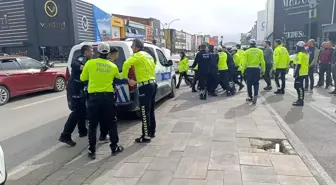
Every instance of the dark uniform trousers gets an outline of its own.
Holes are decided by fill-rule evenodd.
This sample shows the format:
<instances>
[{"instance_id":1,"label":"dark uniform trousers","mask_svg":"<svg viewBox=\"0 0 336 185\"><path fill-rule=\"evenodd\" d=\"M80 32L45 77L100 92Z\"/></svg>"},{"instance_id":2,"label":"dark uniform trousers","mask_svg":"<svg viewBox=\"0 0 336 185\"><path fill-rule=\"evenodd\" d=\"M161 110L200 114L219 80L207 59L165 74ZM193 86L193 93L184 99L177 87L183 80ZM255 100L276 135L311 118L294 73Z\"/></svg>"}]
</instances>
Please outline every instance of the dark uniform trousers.
<instances>
[{"instance_id":1,"label":"dark uniform trousers","mask_svg":"<svg viewBox=\"0 0 336 185\"><path fill-rule=\"evenodd\" d=\"M219 70L219 77L220 81L219 83L223 89L224 90L230 91L229 84L229 71L227 70Z\"/></svg>"},{"instance_id":2,"label":"dark uniform trousers","mask_svg":"<svg viewBox=\"0 0 336 185\"><path fill-rule=\"evenodd\" d=\"M295 88L297 92L298 98L299 101L303 101L304 99L304 88L303 83L304 79L308 76L300 76L295 78L294 87Z\"/></svg>"},{"instance_id":3,"label":"dark uniform trousers","mask_svg":"<svg viewBox=\"0 0 336 185\"><path fill-rule=\"evenodd\" d=\"M64 129L61 135L62 138L67 139L71 138L71 135L75 129L76 125L78 126L78 130L80 134L86 135L87 133L86 122L86 106L85 102L86 102L85 96L83 90L84 86L81 82L77 82L73 80L69 80L67 90L67 96L69 109L72 111L69 116L65 124Z\"/></svg>"},{"instance_id":4,"label":"dark uniform trousers","mask_svg":"<svg viewBox=\"0 0 336 185\"><path fill-rule=\"evenodd\" d=\"M275 74L275 82L277 86L278 89L285 90L286 82L286 77L287 69L276 69ZM280 87L279 76L281 80L281 85Z\"/></svg>"},{"instance_id":5,"label":"dark uniform trousers","mask_svg":"<svg viewBox=\"0 0 336 185\"><path fill-rule=\"evenodd\" d=\"M108 130L108 135L109 133L111 143L110 147L112 148L116 147L119 141L117 126L115 99L114 93L90 93L88 99L87 114L89 122L89 131L88 135L89 143L89 150L94 153L96 150L97 128L99 123L105 126L105 129Z\"/></svg>"},{"instance_id":6,"label":"dark uniform trousers","mask_svg":"<svg viewBox=\"0 0 336 185\"><path fill-rule=\"evenodd\" d=\"M192 84L193 83L189 78L187 74L187 72L181 72L179 76L179 80L177 86L175 87L179 88L183 78L187 81L190 83L188 84Z\"/></svg>"},{"instance_id":7,"label":"dark uniform trousers","mask_svg":"<svg viewBox=\"0 0 336 185\"><path fill-rule=\"evenodd\" d=\"M260 69L258 68L247 68L245 73L247 88L249 98L254 98L252 97L258 96L259 90L260 71ZM254 94L252 94L252 87L254 91Z\"/></svg>"},{"instance_id":8,"label":"dark uniform trousers","mask_svg":"<svg viewBox=\"0 0 336 185\"><path fill-rule=\"evenodd\" d=\"M199 80L199 74L198 70L194 70L195 74L194 81L193 79L192 85L192 89L196 90L196 84Z\"/></svg>"},{"instance_id":9,"label":"dark uniform trousers","mask_svg":"<svg viewBox=\"0 0 336 185\"><path fill-rule=\"evenodd\" d=\"M155 133L156 129L155 108L155 100L157 89L157 84L155 83L148 83L150 84L143 85L138 88L139 92L139 101L141 114L142 124L142 137L148 138L150 135Z\"/></svg>"},{"instance_id":10,"label":"dark uniform trousers","mask_svg":"<svg viewBox=\"0 0 336 185\"><path fill-rule=\"evenodd\" d=\"M267 86L271 86L271 73L273 69L273 64L266 64L266 69L264 77L265 83L266 81Z\"/></svg>"},{"instance_id":11,"label":"dark uniform trousers","mask_svg":"<svg viewBox=\"0 0 336 185\"><path fill-rule=\"evenodd\" d=\"M312 90L314 87L314 76L315 66L311 66L310 68L309 66L308 75L304 80L305 84L305 89L311 88L310 89Z\"/></svg>"},{"instance_id":12,"label":"dark uniform trousers","mask_svg":"<svg viewBox=\"0 0 336 185\"><path fill-rule=\"evenodd\" d=\"M218 72L213 71L212 73L208 75L207 82L207 86L206 84L208 92L213 93L215 93L215 91L218 85L220 80L219 79Z\"/></svg>"},{"instance_id":13,"label":"dark uniform trousers","mask_svg":"<svg viewBox=\"0 0 336 185\"><path fill-rule=\"evenodd\" d=\"M330 86L332 84L331 71L331 64L329 63L320 63L319 66L319 77L318 86L323 86L324 84L324 75L326 72L326 86Z\"/></svg>"}]
</instances>

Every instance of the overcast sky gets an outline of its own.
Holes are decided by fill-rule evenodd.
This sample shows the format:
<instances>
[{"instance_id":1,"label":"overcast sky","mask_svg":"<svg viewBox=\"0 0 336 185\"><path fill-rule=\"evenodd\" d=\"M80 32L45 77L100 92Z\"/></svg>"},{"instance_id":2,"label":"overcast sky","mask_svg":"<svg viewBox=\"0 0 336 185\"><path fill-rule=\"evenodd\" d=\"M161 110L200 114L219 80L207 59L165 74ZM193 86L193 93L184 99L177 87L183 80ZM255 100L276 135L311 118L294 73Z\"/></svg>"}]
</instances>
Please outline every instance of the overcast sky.
<instances>
[{"instance_id":1,"label":"overcast sky","mask_svg":"<svg viewBox=\"0 0 336 185\"><path fill-rule=\"evenodd\" d=\"M168 23L172 20L176 19L180 19L179 21L172 23L170 27L179 30L183 30L190 33L197 34L200 32L214 36L224 36L225 42L230 41L239 41L240 37L240 33L249 31L257 19L257 12L265 9L266 0L164 0L119 0L118 2L109 0L84 0L94 4L108 13L114 13L147 18L152 17L158 19L163 23Z\"/></svg>"}]
</instances>

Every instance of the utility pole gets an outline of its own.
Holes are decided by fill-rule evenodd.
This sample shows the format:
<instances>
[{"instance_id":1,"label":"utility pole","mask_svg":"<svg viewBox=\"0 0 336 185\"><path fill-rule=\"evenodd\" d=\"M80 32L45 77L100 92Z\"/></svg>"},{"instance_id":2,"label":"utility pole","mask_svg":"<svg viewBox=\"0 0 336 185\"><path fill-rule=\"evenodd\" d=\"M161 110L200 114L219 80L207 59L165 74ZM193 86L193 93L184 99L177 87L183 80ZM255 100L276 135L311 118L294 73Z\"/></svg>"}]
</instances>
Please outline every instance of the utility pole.
<instances>
[{"instance_id":1,"label":"utility pole","mask_svg":"<svg viewBox=\"0 0 336 185\"><path fill-rule=\"evenodd\" d=\"M317 11L316 7L318 3L317 4L317 0L310 0L309 3L309 8L310 8L309 12L309 16L308 31L308 36L307 40L311 39L312 35L311 37L312 23L312 19L316 17Z\"/></svg>"}]
</instances>

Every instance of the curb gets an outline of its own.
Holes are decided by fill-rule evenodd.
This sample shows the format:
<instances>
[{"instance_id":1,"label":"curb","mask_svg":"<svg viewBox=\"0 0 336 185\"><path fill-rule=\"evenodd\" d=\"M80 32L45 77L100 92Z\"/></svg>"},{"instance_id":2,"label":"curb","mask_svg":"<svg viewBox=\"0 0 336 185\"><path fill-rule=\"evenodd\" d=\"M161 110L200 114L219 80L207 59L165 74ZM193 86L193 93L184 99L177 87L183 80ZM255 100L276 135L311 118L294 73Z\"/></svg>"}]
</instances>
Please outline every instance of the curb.
<instances>
[{"instance_id":1,"label":"curb","mask_svg":"<svg viewBox=\"0 0 336 185\"><path fill-rule=\"evenodd\" d=\"M264 105L269 109L267 109L274 119L284 134L287 139L296 151L297 153L308 168L311 172L320 185L336 185L336 183L332 180L328 174L313 156L305 147L304 145L281 117L271 106L262 95L260 98L264 103Z\"/></svg>"}]
</instances>

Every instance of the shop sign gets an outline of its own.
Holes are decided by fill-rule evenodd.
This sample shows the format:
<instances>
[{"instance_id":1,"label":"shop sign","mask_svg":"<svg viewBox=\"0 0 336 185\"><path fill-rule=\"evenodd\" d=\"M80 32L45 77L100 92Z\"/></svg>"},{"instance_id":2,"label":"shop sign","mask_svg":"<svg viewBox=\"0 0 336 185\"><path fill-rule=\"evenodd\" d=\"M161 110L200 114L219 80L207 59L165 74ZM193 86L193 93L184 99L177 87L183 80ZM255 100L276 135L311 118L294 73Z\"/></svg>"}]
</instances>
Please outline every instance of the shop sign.
<instances>
[{"instance_id":1,"label":"shop sign","mask_svg":"<svg viewBox=\"0 0 336 185\"><path fill-rule=\"evenodd\" d=\"M288 15L296 15L306 13L309 11L309 0L282 0L282 5L283 9L286 13Z\"/></svg>"},{"instance_id":2,"label":"shop sign","mask_svg":"<svg viewBox=\"0 0 336 185\"><path fill-rule=\"evenodd\" d=\"M292 31L290 32L285 32L284 31L283 36L288 39L297 38L304 38L305 36L304 31Z\"/></svg>"},{"instance_id":3,"label":"shop sign","mask_svg":"<svg viewBox=\"0 0 336 185\"><path fill-rule=\"evenodd\" d=\"M89 22L86 16L82 16L82 27L84 31L88 31L89 27Z\"/></svg>"},{"instance_id":4,"label":"shop sign","mask_svg":"<svg viewBox=\"0 0 336 185\"><path fill-rule=\"evenodd\" d=\"M112 16L111 23L112 21L111 25L112 23L112 26L120 27L124 27L123 21L124 23L123 19L115 17Z\"/></svg>"}]
</instances>

